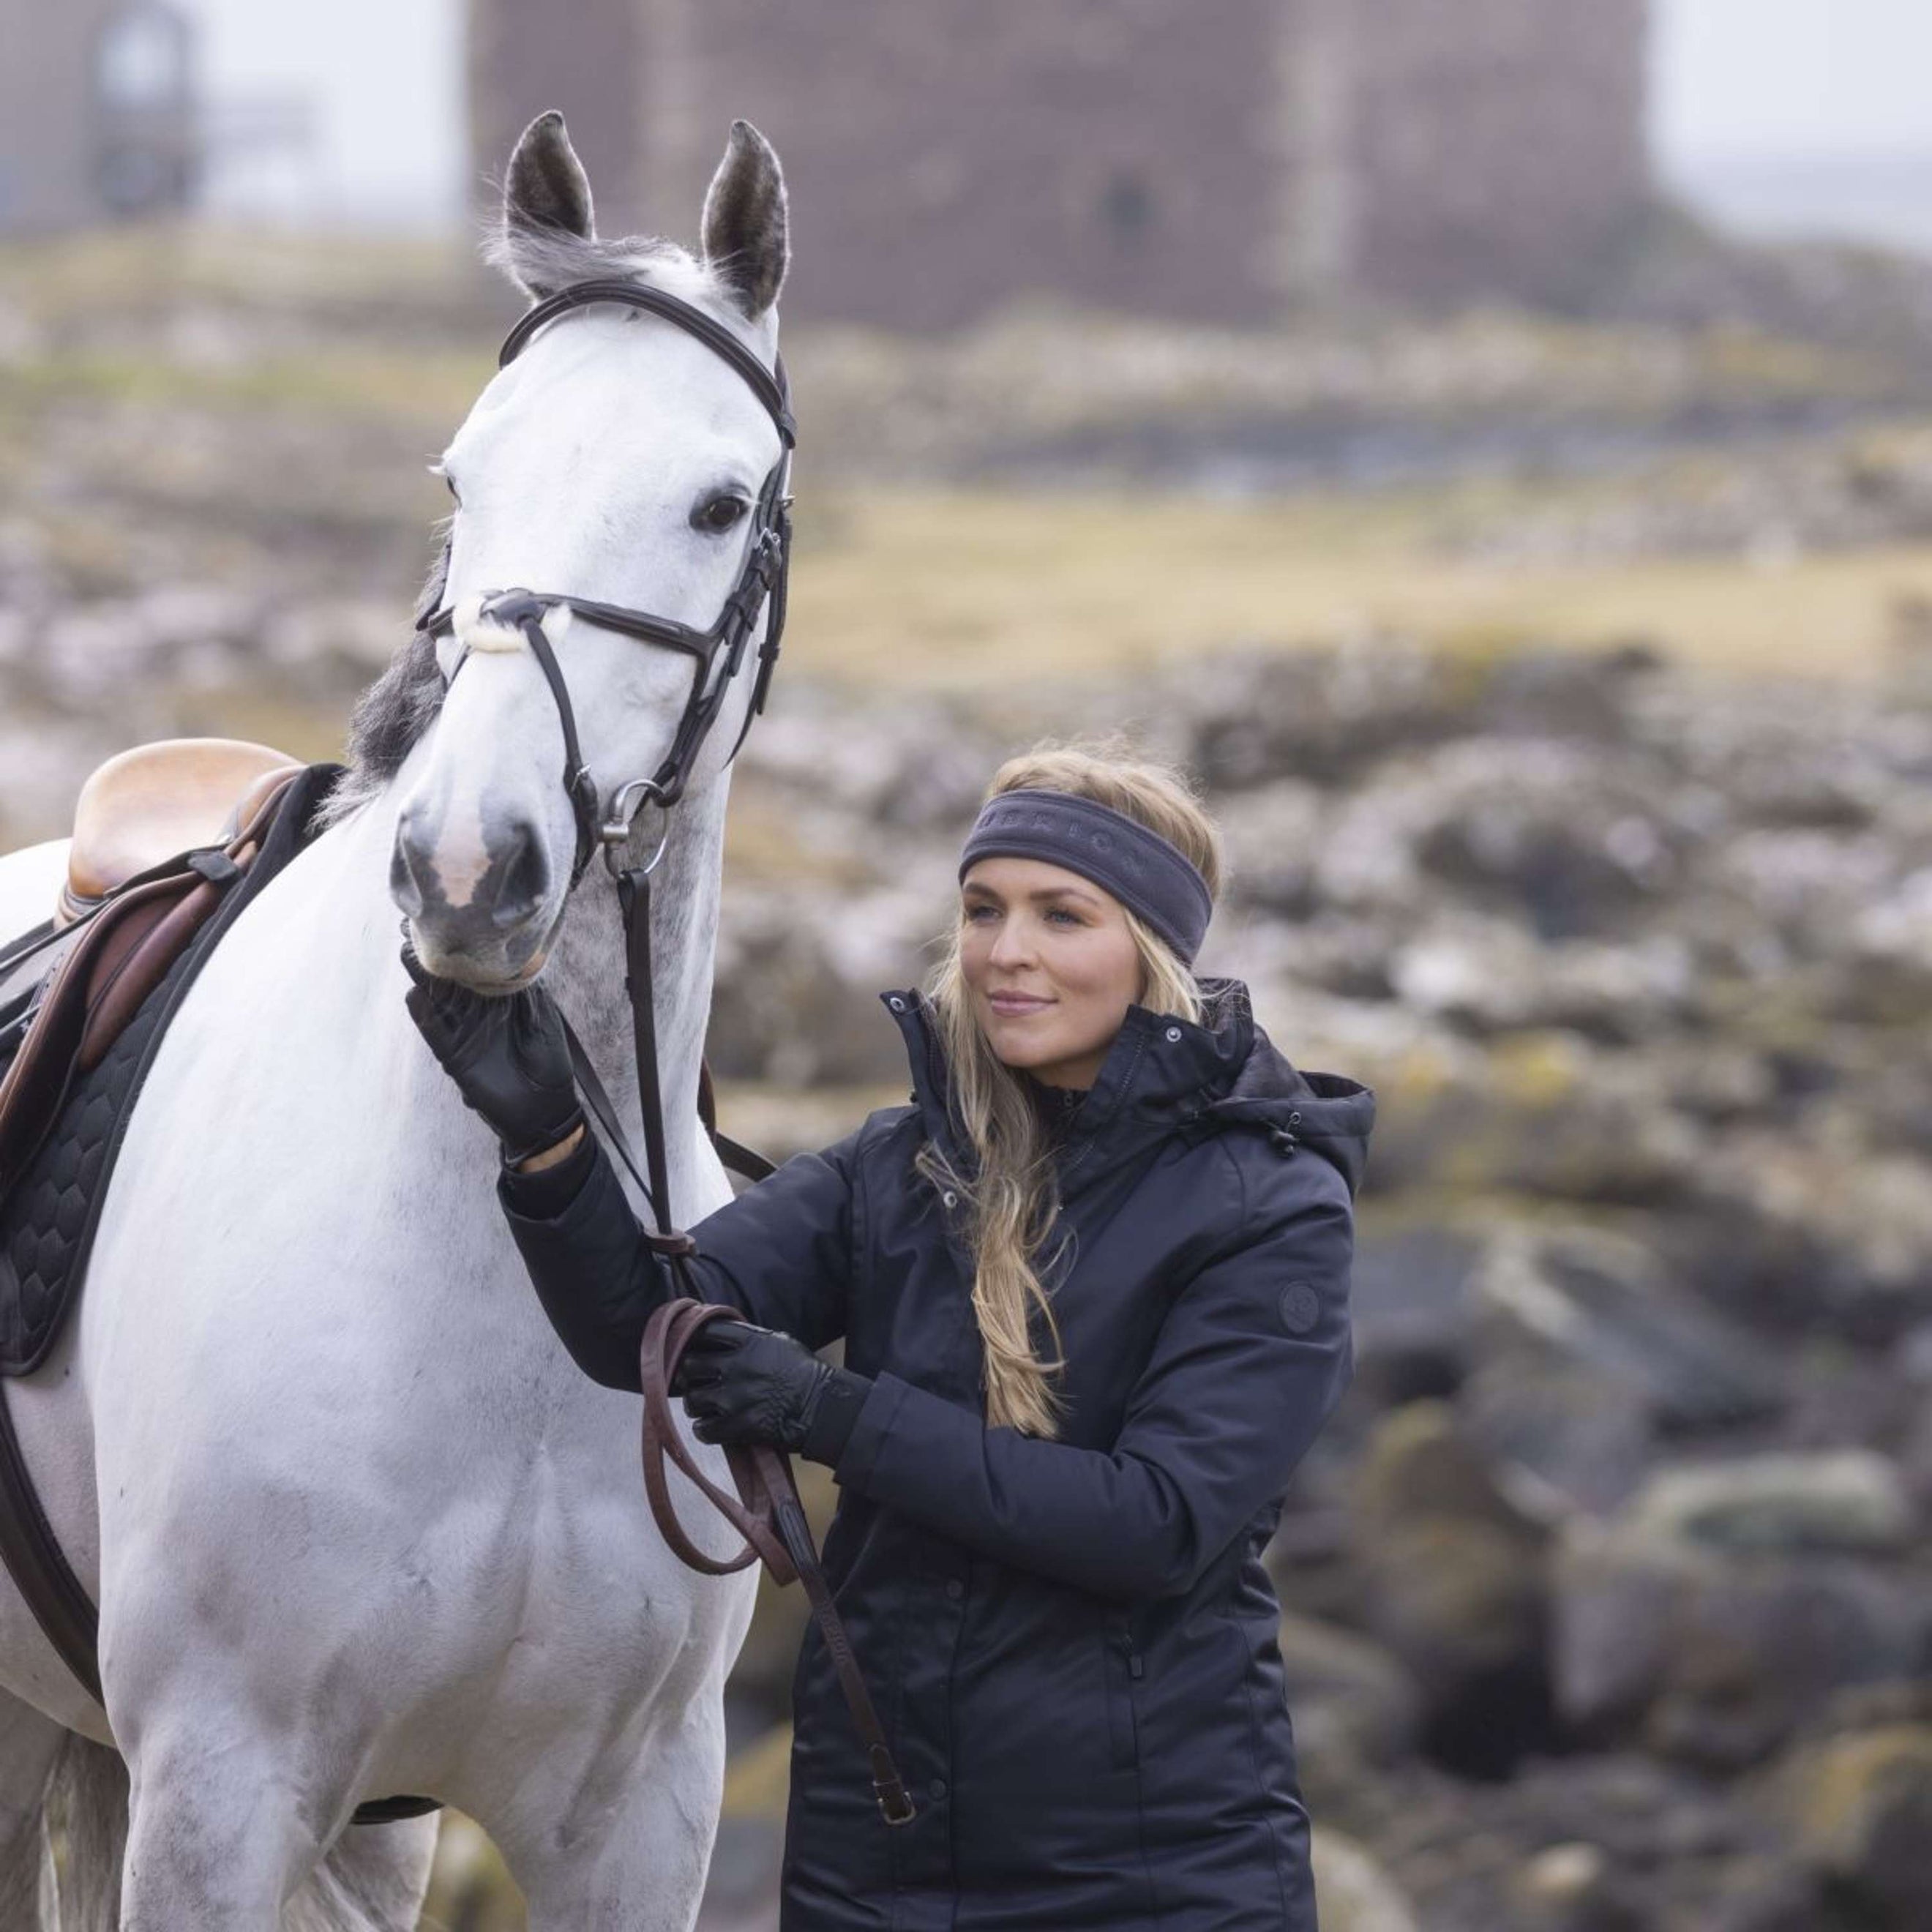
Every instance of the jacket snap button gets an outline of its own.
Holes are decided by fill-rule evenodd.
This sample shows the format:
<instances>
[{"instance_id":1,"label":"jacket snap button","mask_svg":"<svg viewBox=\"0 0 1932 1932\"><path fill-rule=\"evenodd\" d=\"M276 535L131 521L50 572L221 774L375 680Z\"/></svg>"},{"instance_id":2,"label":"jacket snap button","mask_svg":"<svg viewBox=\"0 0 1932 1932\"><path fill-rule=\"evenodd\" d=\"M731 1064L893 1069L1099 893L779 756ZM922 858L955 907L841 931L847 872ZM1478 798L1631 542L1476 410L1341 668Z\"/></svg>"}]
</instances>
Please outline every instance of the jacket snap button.
<instances>
[{"instance_id":1,"label":"jacket snap button","mask_svg":"<svg viewBox=\"0 0 1932 1932\"><path fill-rule=\"evenodd\" d=\"M931 1783L928 1788L930 1797L935 1801L942 1800L946 1797L948 1786L944 1779L934 1779Z\"/></svg>"},{"instance_id":2,"label":"jacket snap button","mask_svg":"<svg viewBox=\"0 0 1932 1932\"><path fill-rule=\"evenodd\" d=\"M903 999L898 996L895 995L889 997L888 1004L892 1010L897 1012L903 1010L904 1004Z\"/></svg>"},{"instance_id":3,"label":"jacket snap button","mask_svg":"<svg viewBox=\"0 0 1932 1932\"><path fill-rule=\"evenodd\" d=\"M950 1600L958 1601L962 1599L964 1594L964 1585L957 1579L951 1579L947 1581L945 1586L945 1592Z\"/></svg>"},{"instance_id":4,"label":"jacket snap button","mask_svg":"<svg viewBox=\"0 0 1932 1932\"><path fill-rule=\"evenodd\" d=\"M956 1206L958 1197L956 1192L948 1189L944 1192L941 1197L944 1206L950 1209Z\"/></svg>"},{"instance_id":5,"label":"jacket snap button","mask_svg":"<svg viewBox=\"0 0 1932 1932\"><path fill-rule=\"evenodd\" d=\"M1171 1042L1178 1042L1183 1037L1181 1029L1177 1026L1170 1025L1166 1030L1166 1039Z\"/></svg>"}]
</instances>

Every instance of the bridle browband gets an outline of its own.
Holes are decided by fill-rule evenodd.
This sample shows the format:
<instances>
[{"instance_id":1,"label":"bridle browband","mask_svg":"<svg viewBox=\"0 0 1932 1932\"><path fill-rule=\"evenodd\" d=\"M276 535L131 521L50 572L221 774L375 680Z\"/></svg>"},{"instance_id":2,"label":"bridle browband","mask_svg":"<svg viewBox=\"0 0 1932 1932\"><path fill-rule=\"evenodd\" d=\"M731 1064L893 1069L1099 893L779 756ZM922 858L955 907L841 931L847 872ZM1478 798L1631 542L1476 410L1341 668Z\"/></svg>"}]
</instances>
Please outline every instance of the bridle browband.
<instances>
[{"instance_id":1,"label":"bridle browband","mask_svg":"<svg viewBox=\"0 0 1932 1932\"><path fill-rule=\"evenodd\" d=\"M578 826L572 886L576 886L600 842L614 876L618 852L646 804L667 812L682 795L694 762L735 680L761 609L767 616L752 694L728 764L741 748L753 718L763 712L780 650L785 617L791 532L788 485L796 430L782 356L770 372L724 325L690 303L664 290L622 280L590 280L569 285L531 308L507 334L499 352L499 368L507 367L547 323L574 309L610 302L661 316L702 342L740 375L771 416L783 447L758 494L745 561L714 624L703 631L675 620L563 593L510 589L486 594L480 616L520 632L530 646L558 710L566 751L563 784ZM604 628L692 656L693 685L666 756L652 776L619 786L604 815L594 781L583 762L568 690L542 624L547 613L560 607ZM454 633L454 605L446 604L419 615L416 629L434 638ZM466 646L445 680L446 690L467 659Z\"/></svg>"},{"instance_id":2,"label":"bridle browband","mask_svg":"<svg viewBox=\"0 0 1932 1932\"><path fill-rule=\"evenodd\" d=\"M666 848L669 810L682 796L694 762L736 677L761 608L767 615L755 685L730 762L765 703L783 631L790 539L789 475L796 433L782 356L770 373L725 326L694 306L662 290L622 280L587 280L567 286L531 308L506 337L498 361L506 367L546 323L574 308L609 302L658 315L704 343L742 376L773 418L783 448L760 492L746 560L716 622L707 631L643 612L566 595L512 588L484 596L481 616L522 634L544 675L558 710L566 749L563 783L578 827L571 889L578 885L599 843L616 886L623 926L647 1174L640 1174L615 1110L575 1032L565 1023L578 1084L604 1137L650 1203L657 1226L640 1231L686 1292L654 1312L640 1348L644 1480L654 1516L670 1546L688 1564L709 1574L727 1574L762 1558L778 1583L802 1582L870 1762L875 1798L887 1824L904 1825L916 1815L832 1598L785 1456L765 1444L730 1445L726 1453L740 1496L735 1501L706 1478L677 1436L669 1405L683 1352L700 1328L728 1312L706 1303L687 1262L698 1252L693 1236L672 1224L656 1039L650 939L650 875ZM654 774L619 785L604 812L595 782L583 761L572 705L543 620L556 607L626 636L686 652L695 658L693 686L666 757ZM682 1469L746 1539L744 1551L728 1562L710 1558L688 1540L675 1514L664 1473L667 1458ZM646 803L664 813L665 832L643 865L627 867L618 856ZM421 615L416 628L434 638L454 632L453 606ZM772 1163L751 1156L752 1178L772 1172ZM452 682L468 656L466 646L444 682ZM745 1153L713 1134L720 1148Z\"/></svg>"}]
</instances>

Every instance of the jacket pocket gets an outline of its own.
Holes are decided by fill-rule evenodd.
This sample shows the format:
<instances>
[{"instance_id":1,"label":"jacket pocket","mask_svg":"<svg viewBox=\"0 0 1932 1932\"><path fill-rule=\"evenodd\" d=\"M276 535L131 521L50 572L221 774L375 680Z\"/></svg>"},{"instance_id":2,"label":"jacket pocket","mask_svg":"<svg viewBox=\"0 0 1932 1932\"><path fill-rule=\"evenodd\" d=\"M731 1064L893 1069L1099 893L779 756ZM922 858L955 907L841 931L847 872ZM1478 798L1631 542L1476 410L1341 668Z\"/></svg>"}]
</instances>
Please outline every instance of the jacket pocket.
<instances>
[{"instance_id":1,"label":"jacket pocket","mask_svg":"<svg viewBox=\"0 0 1932 1932\"><path fill-rule=\"evenodd\" d=\"M1116 1624L1104 1631L1102 1639L1106 1684L1110 1764L1114 1769L1134 1768L1138 1760L1138 1690L1144 1675L1144 1660L1130 1628Z\"/></svg>"}]
</instances>

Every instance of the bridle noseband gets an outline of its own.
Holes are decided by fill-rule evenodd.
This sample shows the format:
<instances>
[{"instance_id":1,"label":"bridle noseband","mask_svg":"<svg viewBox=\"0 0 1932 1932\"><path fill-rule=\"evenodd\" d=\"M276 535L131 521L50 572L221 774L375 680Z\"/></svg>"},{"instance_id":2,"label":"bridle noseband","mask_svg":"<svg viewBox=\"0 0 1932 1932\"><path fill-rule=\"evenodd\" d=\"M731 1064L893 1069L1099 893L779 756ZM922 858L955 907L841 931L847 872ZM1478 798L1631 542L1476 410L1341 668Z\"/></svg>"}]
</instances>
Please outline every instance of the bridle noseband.
<instances>
[{"instance_id":1,"label":"bridle noseband","mask_svg":"<svg viewBox=\"0 0 1932 1932\"><path fill-rule=\"evenodd\" d=\"M780 650L786 610L791 530L788 488L796 428L782 357L772 372L716 318L668 292L626 280L592 280L569 285L530 309L504 339L498 367L507 367L546 323L574 309L610 302L662 316L705 344L739 373L770 414L781 438L782 452L759 491L745 561L714 624L704 631L670 618L562 593L512 589L488 593L482 601L482 616L521 632L542 671L559 712L566 750L563 782L578 829L571 886L574 888L600 843L614 876L619 870L616 855L646 804L667 811L682 797L693 765L735 680L761 609L768 615L752 698L728 763L740 749L753 718L763 711ZM542 625L548 612L560 607L604 628L687 654L694 658L692 686L666 757L651 777L632 779L618 788L604 815L593 779L582 761L574 712L562 674ZM446 604L418 616L416 629L436 639L454 633L454 606ZM445 680L446 689L467 659L466 646ZM448 548L441 586L446 592Z\"/></svg>"}]
</instances>

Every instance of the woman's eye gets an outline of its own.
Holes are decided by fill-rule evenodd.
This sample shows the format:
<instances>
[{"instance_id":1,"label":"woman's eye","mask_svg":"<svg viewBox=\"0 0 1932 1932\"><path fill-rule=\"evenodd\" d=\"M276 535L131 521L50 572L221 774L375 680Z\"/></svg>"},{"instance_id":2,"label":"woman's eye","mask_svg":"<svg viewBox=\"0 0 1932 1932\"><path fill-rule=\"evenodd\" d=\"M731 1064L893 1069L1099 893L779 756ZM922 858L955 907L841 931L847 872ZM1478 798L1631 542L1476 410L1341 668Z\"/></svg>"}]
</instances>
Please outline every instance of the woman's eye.
<instances>
[{"instance_id":1,"label":"woman's eye","mask_svg":"<svg viewBox=\"0 0 1932 1932\"><path fill-rule=\"evenodd\" d=\"M730 530L742 518L748 507L744 500L736 496L721 495L710 500L694 512L691 520L693 527L707 532L720 533Z\"/></svg>"}]
</instances>

